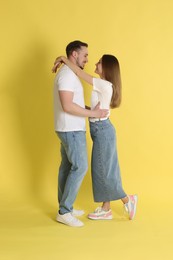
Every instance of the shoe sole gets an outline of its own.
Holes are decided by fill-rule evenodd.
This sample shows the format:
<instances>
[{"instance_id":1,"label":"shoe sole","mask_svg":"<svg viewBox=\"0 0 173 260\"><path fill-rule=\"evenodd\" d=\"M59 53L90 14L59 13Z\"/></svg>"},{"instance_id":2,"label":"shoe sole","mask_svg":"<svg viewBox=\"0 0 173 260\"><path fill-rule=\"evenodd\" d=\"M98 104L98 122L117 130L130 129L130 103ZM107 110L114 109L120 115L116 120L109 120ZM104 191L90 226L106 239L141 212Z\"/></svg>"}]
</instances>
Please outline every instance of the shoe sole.
<instances>
[{"instance_id":1,"label":"shoe sole","mask_svg":"<svg viewBox=\"0 0 173 260\"><path fill-rule=\"evenodd\" d=\"M111 216L105 218L100 216L98 217L93 217L95 216L91 217L93 216L88 216L89 219L96 220L110 220L114 218Z\"/></svg>"}]
</instances>

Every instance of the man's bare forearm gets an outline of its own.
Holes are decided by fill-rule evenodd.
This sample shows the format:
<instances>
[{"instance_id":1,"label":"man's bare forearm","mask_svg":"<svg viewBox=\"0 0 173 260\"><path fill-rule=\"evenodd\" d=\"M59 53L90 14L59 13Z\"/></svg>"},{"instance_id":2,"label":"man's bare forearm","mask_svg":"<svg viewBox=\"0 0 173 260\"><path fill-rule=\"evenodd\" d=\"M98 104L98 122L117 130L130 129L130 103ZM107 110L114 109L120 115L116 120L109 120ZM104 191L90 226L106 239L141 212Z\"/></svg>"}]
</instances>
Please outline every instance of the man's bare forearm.
<instances>
[{"instance_id":1,"label":"man's bare forearm","mask_svg":"<svg viewBox=\"0 0 173 260\"><path fill-rule=\"evenodd\" d=\"M100 109L98 108L94 110L87 109L83 108L78 105L74 103L71 103L63 106L63 110L67 113L77 116L86 117L94 117L99 118L106 117L108 113L108 110L106 109Z\"/></svg>"}]
</instances>

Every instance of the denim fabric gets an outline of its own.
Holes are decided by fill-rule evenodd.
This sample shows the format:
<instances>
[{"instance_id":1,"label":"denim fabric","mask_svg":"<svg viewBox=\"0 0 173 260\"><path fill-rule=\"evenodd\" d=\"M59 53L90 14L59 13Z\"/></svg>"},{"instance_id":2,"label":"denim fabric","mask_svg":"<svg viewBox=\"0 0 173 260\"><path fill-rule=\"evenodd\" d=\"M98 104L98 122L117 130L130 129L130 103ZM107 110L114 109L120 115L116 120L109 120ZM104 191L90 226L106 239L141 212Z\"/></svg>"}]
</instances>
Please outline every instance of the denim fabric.
<instances>
[{"instance_id":1,"label":"denim fabric","mask_svg":"<svg viewBox=\"0 0 173 260\"><path fill-rule=\"evenodd\" d=\"M116 139L116 132L114 127L111 123L109 119L95 122L94 123L90 122L90 129L91 137L93 141L92 156L91 166L92 170L92 176L93 194L95 202L104 202L108 201L117 200L126 197L126 194L123 189L122 186L120 171L117 152Z\"/></svg>"},{"instance_id":2,"label":"denim fabric","mask_svg":"<svg viewBox=\"0 0 173 260\"><path fill-rule=\"evenodd\" d=\"M88 167L87 157L86 136L84 131L73 131L71 132L56 132L61 142L61 164L59 168L58 183L58 193L59 209L61 214L64 214L73 211L73 204L75 200L83 179L87 171Z\"/></svg>"}]
</instances>

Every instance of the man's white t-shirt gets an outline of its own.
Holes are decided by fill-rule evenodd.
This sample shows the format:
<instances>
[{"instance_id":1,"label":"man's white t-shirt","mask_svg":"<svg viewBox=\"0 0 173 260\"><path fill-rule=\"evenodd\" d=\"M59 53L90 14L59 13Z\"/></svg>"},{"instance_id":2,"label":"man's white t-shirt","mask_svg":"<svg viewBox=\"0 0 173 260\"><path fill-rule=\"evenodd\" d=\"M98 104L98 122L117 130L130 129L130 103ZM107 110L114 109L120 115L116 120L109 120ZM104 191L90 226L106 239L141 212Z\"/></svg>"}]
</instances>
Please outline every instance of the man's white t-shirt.
<instances>
[{"instance_id":1,"label":"man's white t-shirt","mask_svg":"<svg viewBox=\"0 0 173 260\"><path fill-rule=\"evenodd\" d=\"M112 95L113 90L112 87L112 83L111 83L108 81L98 78L93 78L93 89L91 99L91 109L93 109L100 101L100 108L103 109L109 109L109 113L107 117L109 117L110 113L110 106ZM92 121L92 120L93 119L89 120Z\"/></svg>"},{"instance_id":2,"label":"man's white t-shirt","mask_svg":"<svg viewBox=\"0 0 173 260\"><path fill-rule=\"evenodd\" d=\"M63 65L58 72L55 78L54 85L54 121L55 131L65 132L74 131L85 131L86 129L86 124L85 117L83 117L72 115L63 111L60 100L59 95L59 91L69 91L74 93L73 100L73 102L84 108L85 108L83 89L83 87L79 79L76 75L68 66L64 65Z\"/></svg>"}]
</instances>

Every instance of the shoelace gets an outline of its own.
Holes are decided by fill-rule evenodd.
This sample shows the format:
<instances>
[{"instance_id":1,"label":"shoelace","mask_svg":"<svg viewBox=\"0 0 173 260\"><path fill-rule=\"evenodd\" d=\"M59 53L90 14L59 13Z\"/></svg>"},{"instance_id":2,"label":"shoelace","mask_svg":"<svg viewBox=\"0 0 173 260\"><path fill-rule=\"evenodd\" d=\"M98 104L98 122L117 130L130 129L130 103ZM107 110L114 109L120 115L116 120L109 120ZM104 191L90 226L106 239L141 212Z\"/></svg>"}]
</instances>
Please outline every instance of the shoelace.
<instances>
[{"instance_id":1,"label":"shoelace","mask_svg":"<svg viewBox=\"0 0 173 260\"><path fill-rule=\"evenodd\" d=\"M95 213L99 213L104 210L100 207L98 207L97 209L96 207Z\"/></svg>"}]
</instances>

